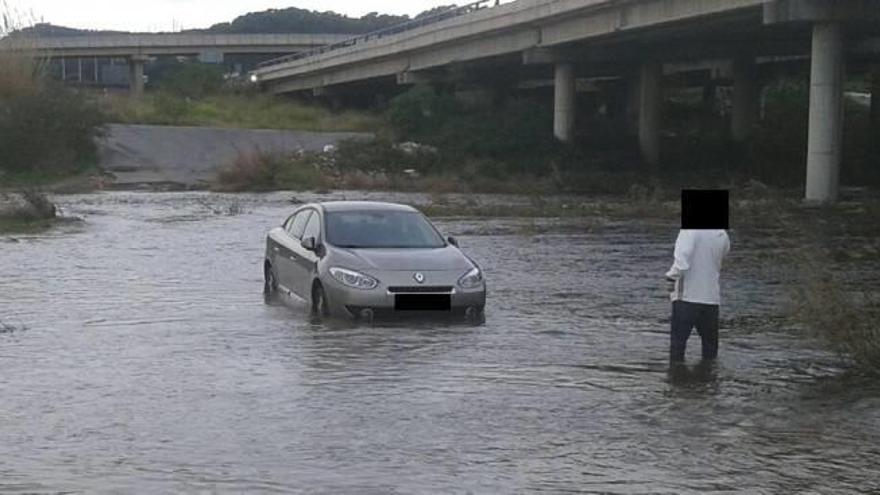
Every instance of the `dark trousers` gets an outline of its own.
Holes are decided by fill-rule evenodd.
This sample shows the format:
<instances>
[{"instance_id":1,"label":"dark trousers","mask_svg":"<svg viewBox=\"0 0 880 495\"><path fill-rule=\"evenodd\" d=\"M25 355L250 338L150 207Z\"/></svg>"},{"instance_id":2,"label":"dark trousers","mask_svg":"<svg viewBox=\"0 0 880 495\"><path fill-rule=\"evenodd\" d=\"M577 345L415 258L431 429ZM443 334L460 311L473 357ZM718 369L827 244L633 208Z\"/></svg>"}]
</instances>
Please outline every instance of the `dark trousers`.
<instances>
[{"instance_id":1,"label":"dark trousers","mask_svg":"<svg viewBox=\"0 0 880 495\"><path fill-rule=\"evenodd\" d=\"M718 350L719 306L715 305L694 303L683 301L674 301L672 305L670 352L670 362L683 362L685 357L686 344L693 328L695 327L702 340L702 359L707 360L713 360L717 358Z\"/></svg>"}]
</instances>

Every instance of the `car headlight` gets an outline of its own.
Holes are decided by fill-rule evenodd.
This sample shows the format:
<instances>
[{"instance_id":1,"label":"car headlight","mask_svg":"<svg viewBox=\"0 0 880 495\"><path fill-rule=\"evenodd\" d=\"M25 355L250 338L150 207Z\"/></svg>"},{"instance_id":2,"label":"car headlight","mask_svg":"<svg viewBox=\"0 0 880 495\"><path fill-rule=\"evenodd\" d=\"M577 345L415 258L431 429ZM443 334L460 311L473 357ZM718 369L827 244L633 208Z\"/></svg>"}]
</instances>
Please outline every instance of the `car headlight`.
<instances>
[{"instance_id":1,"label":"car headlight","mask_svg":"<svg viewBox=\"0 0 880 495\"><path fill-rule=\"evenodd\" d=\"M475 267L462 276L458 281L459 286L466 289L476 288L483 282L483 278L480 269Z\"/></svg>"},{"instance_id":2,"label":"car headlight","mask_svg":"<svg viewBox=\"0 0 880 495\"><path fill-rule=\"evenodd\" d=\"M365 274L352 270L336 267L331 267L329 270L330 274L339 282L349 287L360 289L368 290L376 288L378 285L378 280Z\"/></svg>"}]
</instances>

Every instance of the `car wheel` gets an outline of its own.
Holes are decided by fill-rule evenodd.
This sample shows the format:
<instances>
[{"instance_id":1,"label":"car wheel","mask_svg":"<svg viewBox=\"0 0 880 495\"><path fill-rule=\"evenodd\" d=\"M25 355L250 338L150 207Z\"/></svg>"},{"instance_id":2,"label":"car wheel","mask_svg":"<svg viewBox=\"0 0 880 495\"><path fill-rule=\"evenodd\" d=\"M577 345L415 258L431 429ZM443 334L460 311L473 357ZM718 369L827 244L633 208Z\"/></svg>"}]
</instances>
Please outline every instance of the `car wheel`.
<instances>
[{"instance_id":1,"label":"car wheel","mask_svg":"<svg viewBox=\"0 0 880 495\"><path fill-rule=\"evenodd\" d=\"M326 294L323 288L320 284L316 284L313 290L312 301L312 314L319 317L324 317L329 316L330 312L329 309L329 305Z\"/></svg>"},{"instance_id":2,"label":"car wheel","mask_svg":"<svg viewBox=\"0 0 880 495\"><path fill-rule=\"evenodd\" d=\"M271 265L272 264L266 263L264 267L264 284L263 293L267 301L274 297L276 295L278 286L277 285L277 280L274 273L274 270Z\"/></svg>"},{"instance_id":3,"label":"car wheel","mask_svg":"<svg viewBox=\"0 0 880 495\"><path fill-rule=\"evenodd\" d=\"M480 306L478 307L470 307L466 309L465 314L465 319L470 323L476 325L480 325L485 323L485 315L484 306Z\"/></svg>"}]
</instances>

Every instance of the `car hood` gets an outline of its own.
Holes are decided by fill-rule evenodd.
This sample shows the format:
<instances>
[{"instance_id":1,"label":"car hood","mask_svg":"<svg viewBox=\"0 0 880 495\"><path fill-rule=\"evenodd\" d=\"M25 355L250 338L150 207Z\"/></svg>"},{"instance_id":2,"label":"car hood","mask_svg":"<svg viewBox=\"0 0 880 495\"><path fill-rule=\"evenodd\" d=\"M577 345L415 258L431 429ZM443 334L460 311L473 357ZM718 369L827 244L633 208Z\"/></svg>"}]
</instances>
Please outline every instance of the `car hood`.
<instances>
[{"instance_id":1,"label":"car hood","mask_svg":"<svg viewBox=\"0 0 880 495\"><path fill-rule=\"evenodd\" d=\"M414 249L385 248L367 249L350 249L334 248L333 263L344 265L353 269L368 269L386 271L419 270L424 271L467 270L474 266L469 259L457 249L451 246L440 248Z\"/></svg>"}]
</instances>

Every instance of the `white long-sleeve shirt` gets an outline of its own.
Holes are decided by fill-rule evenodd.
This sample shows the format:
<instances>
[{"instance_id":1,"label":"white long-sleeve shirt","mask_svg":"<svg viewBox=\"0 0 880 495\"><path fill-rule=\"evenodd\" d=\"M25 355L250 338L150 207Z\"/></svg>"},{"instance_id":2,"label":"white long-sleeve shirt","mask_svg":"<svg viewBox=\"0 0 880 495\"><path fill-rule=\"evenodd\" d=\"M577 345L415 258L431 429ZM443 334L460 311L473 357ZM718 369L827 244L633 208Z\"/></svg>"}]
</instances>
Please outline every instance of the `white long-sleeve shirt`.
<instances>
[{"instance_id":1,"label":"white long-sleeve shirt","mask_svg":"<svg viewBox=\"0 0 880 495\"><path fill-rule=\"evenodd\" d=\"M666 277L675 280L675 290L671 295L671 299L696 303L720 305L720 273L724 256L728 254L730 247L729 238L725 230L691 230L681 229L675 244L674 257L674 262Z\"/></svg>"}]
</instances>

